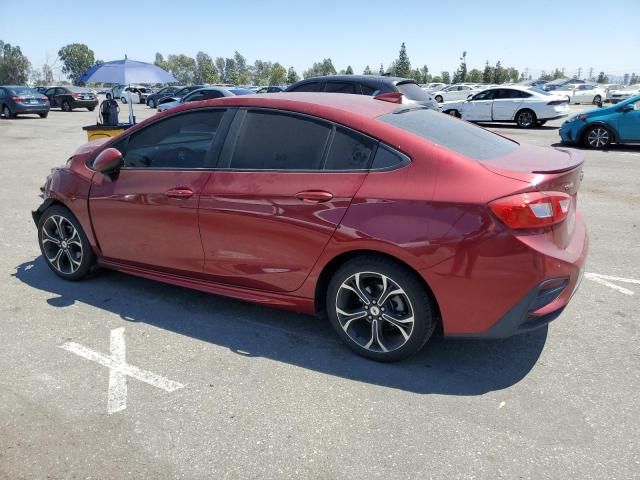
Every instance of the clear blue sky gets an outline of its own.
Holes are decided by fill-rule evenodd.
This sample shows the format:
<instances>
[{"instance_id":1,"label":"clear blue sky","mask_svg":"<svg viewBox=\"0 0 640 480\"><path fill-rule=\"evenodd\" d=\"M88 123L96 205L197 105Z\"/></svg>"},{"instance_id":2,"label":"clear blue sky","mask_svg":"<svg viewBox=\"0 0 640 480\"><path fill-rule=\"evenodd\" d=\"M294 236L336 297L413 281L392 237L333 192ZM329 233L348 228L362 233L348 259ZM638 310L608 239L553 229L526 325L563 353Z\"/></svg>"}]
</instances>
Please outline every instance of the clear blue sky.
<instances>
[{"instance_id":1,"label":"clear blue sky","mask_svg":"<svg viewBox=\"0 0 640 480\"><path fill-rule=\"evenodd\" d=\"M381 62L386 66L396 57L401 43L405 42L413 68L427 64L432 73L456 70L462 50L468 51L468 68L482 68L486 60L493 64L498 60L522 71L526 68L536 76L540 71L564 67L569 76L580 68L585 76L591 68L615 75L640 71L640 0L560 0L554 1L450 0L430 1L326 0L313 2L285 0L226 2L184 0L168 2L167 12L160 13L158 7L163 1L99 2L0 0L0 39L21 47L36 68L40 68L47 57L55 58L59 47L71 43L86 43L95 53L96 58L106 61L127 58L152 62L157 51L165 55L182 53L193 56L200 50L213 56L231 57L236 49L251 63L257 59L277 61L286 66L294 66L299 74L315 62L329 56L338 70L351 66L359 74L368 63L376 72Z\"/></svg>"}]
</instances>

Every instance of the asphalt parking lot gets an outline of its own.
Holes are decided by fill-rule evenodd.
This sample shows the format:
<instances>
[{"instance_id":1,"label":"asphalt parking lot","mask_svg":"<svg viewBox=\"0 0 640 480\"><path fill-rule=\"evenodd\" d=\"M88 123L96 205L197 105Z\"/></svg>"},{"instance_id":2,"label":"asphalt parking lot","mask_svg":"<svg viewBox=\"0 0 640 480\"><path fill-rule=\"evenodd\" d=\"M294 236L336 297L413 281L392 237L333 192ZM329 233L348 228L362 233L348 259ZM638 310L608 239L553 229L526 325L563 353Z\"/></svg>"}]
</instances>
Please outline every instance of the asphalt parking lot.
<instances>
[{"instance_id":1,"label":"asphalt parking lot","mask_svg":"<svg viewBox=\"0 0 640 480\"><path fill-rule=\"evenodd\" d=\"M38 191L51 167L64 163L76 147L87 140L80 126L94 123L97 112L52 110L48 118L26 117L0 122L0 159L5 172L0 187L1 248L0 253L0 479L73 478L84 479L161 478L322 478L530 478L621 479L640 478L640 333L640 146L616 147L604 152L586 151L585 179L578 200L590 230L591 248L586 277L570 306L549 328L501 341L434 340L417 356L400 364L380 365L356 356L345 348L324 323L310 317L265 308L107 271L81 283L67 283L53 275L40 257L30 211L39 204ZM516 140L547 146L558 142L559 120L528 132L509 125L489 127ZM155 113L144 106L134 106L139 120ZM109 389L110 379L119 389Z\"/></svg>"}]
</instances>

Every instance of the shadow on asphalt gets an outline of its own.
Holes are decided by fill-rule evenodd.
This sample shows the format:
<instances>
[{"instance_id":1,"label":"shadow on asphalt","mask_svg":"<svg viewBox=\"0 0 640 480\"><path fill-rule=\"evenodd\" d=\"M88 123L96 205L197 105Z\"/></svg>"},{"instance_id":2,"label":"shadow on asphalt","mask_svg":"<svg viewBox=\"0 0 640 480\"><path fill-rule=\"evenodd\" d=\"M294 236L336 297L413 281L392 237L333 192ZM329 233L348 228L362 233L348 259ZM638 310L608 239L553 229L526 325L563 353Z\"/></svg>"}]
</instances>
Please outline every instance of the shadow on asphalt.
<instances>
[{"instance_id":1,"label":"shadow on asphalt","mask_svg":"<svg viewBox=\"0 0 640 480\"><path fill-rule=\"evenodd\" d=\"M558 142L551 145L553 147L568 147L585 151L615 152L619 152L640 153L640 144L613 144L608 147L604 149L598 150L587 148L583 145L579 143L573 144L563 144Z\"/></svg>"},{"instance_id":2,"label":"shadow on asphalt","mask_svg":"<svg viewBox=\"0 0 640 480\"><path fill-rule=\"evenodd\" d=\"M487 128L491 128L512 129L525 131L530 130L539 130L543 131L548 130L555 130L559 129L559 126L552 126L546 125L533 127L529 129L525 129L520 127L514 123L509 123L487 122L474 122L481 126Z\"/></svg>"},{"instance_id":3,"label":"shadow on asphalt","mask_svg":"<svg viewBox=\"0 0 640 480\"><path fill-rule=\"evenodd\" d=\"M393 364L380 364L359 357L342 344L327 322L313 317L264 307L105 270L82 282L67 282L54 275L41 258L17 266L13 276L30 287L53 294L46 302L54 308L65 308L77 303L83 303L117 315L127 322L140 322L226 348L244 357L262 357L350 380L423 394L478 395L512 386L527 375L541 354L547 338L547 328L503 340L448 340L438 337L433 338L419 354L406 361ZM69 321L73 321L73 310L69 310Z\"/></svg>"}]
</instances>

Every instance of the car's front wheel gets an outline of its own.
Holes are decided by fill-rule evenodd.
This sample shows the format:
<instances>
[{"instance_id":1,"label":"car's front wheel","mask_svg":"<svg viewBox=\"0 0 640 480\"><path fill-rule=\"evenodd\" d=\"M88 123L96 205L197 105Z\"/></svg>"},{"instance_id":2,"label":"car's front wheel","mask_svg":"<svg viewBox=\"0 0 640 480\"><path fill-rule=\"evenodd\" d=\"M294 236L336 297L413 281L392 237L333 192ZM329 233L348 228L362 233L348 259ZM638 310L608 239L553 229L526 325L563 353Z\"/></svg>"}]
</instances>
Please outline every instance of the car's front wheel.
<instances>
[{"instance_id":1,"label":"car's front wheel","mask_svg":"<svg viewBox=\"0 0 640 480\"><path fill-rule=\"evenodd\" d=\"M596 125L588 128L585 132L583 136L583 142L586 147L597 149L602 149L607 147L611 144L612 140L611 133L606 127L600 125Z\"/></svg>"},{"instance_id":2,"label":"car's front wheel","mask_svg":"<svg viewBox=\"0 0 640 480\"><path fill-rule=\"evenodd\" d=\"M126 98L123 96L124 97L120 97L122 98L120 99L123 104L126 104L127 102Z\"/></svg>"},{"instance_id":3,"label":"car's front wheel","mask_svg":"<svg viewBox=\"0 0 640 480\"><path fill-rule=\"evenodd\" d=\"M69 210L60 205L54 205L44 212L38 222L38 236L41 252L47 264L55 274L67 280L78 280L87 275L95 262L95 257L93 251L83 230L79 223Z\"/></svg>"},{"instance_id":4,"label":"car's front wheel","mask_svg":"<svg viewBox=\"0 0 640 480\"><path fill-rule=\"evenodd\" d=\"M442 103L443 101L443 97L440 95L438 95L433 98L437 101L435 102Z\"/></svg>"},{"instance_id":5,"label":"car's front wheel","mask_svg":"<svg viewBox=\"0 0 640 480\"><path fill-rule=\"evenodd\" d=\"M602 97L600 95L596 95L594 98L592 103L599 106L602 105Z\"/></svg>"},{"instance_id":6,"label":"car's front wheel","mask_svg":"<svg viewBox=\"0 0 640 480\"><path fill-rule=\"evenodd\" d=\"M436 324L435 308L429 293L418 277L405 267L387 259L373 256L364 256L349 261L339 268L330 280L326 301L327 314L333 327L346 344L358 354L374 360L388 362L401 360L418 352L434 332Z\"/></svg>"},{"instance_id":7,"label":"car's front wheel","mask_svg":"<svg viewBox=\"0 0 640 480\"><path fill-rule=\"evenodd\" d=\"M524 109L519 112L516 116L516 122L519 128L530 128L536 125L537 118L534 112L528 109Z\"/></svg>"},{"instance_id":8,"label":"car's front wheel","mask_svg":"<svg viewBox=\"0 0 640 480\"><path fill-rule=\"evenodd\" d=\"M156 108L156 104L154 100L152 99L148 99L147 102L147 106L151 108Z\"/></svg>"},{"instance_id":9,"label":"car's front wheel","mask_svg":"<svg viewBox=\"0 0 640 480\"><path fill-rule=\"evenodd\" d=\"M93 106L89 107L87 107L87 110L90 111L90 112L95 110L95 107Z\"/></svg>"}]
</instances>

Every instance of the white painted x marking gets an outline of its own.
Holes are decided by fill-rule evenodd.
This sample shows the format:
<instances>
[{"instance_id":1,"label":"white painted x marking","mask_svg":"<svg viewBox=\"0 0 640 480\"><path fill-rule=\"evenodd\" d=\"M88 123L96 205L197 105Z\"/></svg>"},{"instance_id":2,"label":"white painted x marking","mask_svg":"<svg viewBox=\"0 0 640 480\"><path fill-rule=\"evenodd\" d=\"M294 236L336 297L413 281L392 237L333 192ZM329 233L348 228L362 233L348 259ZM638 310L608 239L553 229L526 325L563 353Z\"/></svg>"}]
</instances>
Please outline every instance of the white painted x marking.
<instances>
[{"instance_id":1,"label":"white painted x marking","mask_svg":"<svg viewBox=\"0 0 640 480\"><path fill-rule=\"evenodd\" d=\"M67 342L59 347L79 356L109 368L108 404L107 410L110 415L126 409L127 403L127 377L131 377L160 389L171 392L184 387L184 385L135 366L126 363L126 350L124 334L124 326L110 331L110 357L74 342Z\"/></svg>"}]
</instances>

